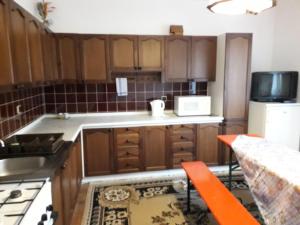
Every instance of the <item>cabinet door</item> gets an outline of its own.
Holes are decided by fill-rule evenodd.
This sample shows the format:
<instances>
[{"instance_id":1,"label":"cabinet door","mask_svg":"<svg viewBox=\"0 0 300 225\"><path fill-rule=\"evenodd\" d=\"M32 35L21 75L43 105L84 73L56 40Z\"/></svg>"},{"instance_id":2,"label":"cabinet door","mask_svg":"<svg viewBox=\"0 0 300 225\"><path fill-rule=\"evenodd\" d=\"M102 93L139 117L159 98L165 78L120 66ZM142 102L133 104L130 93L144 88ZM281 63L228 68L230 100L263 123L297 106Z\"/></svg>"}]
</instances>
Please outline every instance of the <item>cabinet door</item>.
<instances>
[{"instance_id":1,"label":"cabinet door","mask_svg":"<svg viewBox=\"0 0 300 225\"><path fill-rule=\"evenodd\" d=\"M78 174L79 167L77 157L76 144L73 145L69 158L70 156L70 165L69 165L71 169L70 183L70 187L71 203L74 206L76 202L78 190L79 190L77 178Z\"/></svg>"},{"instance_id":2,"label":"cabinet door","mask_svg":"<svg viewBox=\"0 0 300 225\"><path fill-rule=\"evenodd\" d=\"M58 44L59 50L58 54L59 54L60 73L60 77L64 80L75 80L79 77L77 65L78 67L79 63L77 61L77 42L75 37L63 36L62 37L58 37Z\"/></svg>"},{"instance_id":3,"label":"cabinet door","mask_svg":"<svg viewBox=\"0 0 300 225\"><path fill-rule=\"evenodd\" d=\"M8 2L5 0L0 0L0 53L1 51L0 58L0 85L8 85L13 83L13 74L12 63L10 45L9 35L8 28Z\"/></svg>"},{"instance_id":4,"label":"cabinet door","mask_svg":"<svg viewBox=\"0 0 300 225\"><path fill-rule=\"evenodd\" d=\"M11 3L10 15L11 33L11 41L13 61L14 67L14 71L15 83L27 83L31 82L31 76L30 63L28 43L27 37L26 26L26 17L24 13L15 4Z\"/></svg>"},{"instance_id":5,"label":"cabinet door","mask_svg":"<svg viewBox=\"0 0 300 225\"><path fill-rule=\"evenodd\" d=\"M166 169L167 167L167 155L166 134L166 127L164 126L161 126L157 127L145 127L144 140L145 169L147 170Z\"/></svg>"},{"instance_id":6,"label":"cabinet door","mask_svg":"<svg viewBox=\"0 0 300 225\"><path fill-rule=\"evenodd\" d=\"M29 46L30 58L31 71L32 81L35 82L40 82L44 80L44 74L42 57L42 53L41 30L38 23L34 20L32 19L28 21L27 28Z\"/></svg>"},{"instance_id":7,"label":"cabinet door","mask_svg":"<svg viewBox=\"0 0 300 225\"><path fill-rule=\"evenodd\" d=\"M168 81L186 81L189 73L190 48L191 43L191 39L188 37L168 37L167 36L165 46L166 44L165 51L165 80Z\"/></svg>"},{"instance_id":8,"label":"cabinet door","mask_svg":"<svg viewBox=\"0 0 300 225\"><path fill-rule=\"evenodd\" d=\"M218 124L202 124L197 126L197 160L200 160L204 162L208 165L218 165L219 163L219 146L217 138L217 136L219 133L219 128Z\"/></svg>"},{"instance_id":9,"label":"cabinet door","mask_svg":"<svg viewBox=\"0 0 300 225\"><path fill-rule=\"evenodd\" d=\"M191 70L189 78L199 80L204 80L213 81L215 80L216 66L216 58L217 42L217 38L215 37L192 37L191 60Z\"/></svg>"},{"instance_id":10,"label":"cabinet door","mask_svg":"<svg viewBox=\"0 0 300 225\"><path fill-rule=\"evenodd\" d=\"M106 36L94 36L96 37L91 37L81 40L82 50L81 61L82 59L82 69L83 79L88 80L106 81L107 80L108 70L108 56L107 58L108 50L108 41Z\"/></svg>"},{"instance_id":11,"label":"cabinet door","mask_svg":"<svg viewBox=\"0 0 300 225\"><path fill-rule=\"evenodd\" d=\"M161 71L163 67L163 59L164 45L164 41L163 37L145 36L139 36L139 42L138 46L139 52L139 68L140 70L149 71Z\"/></svg>"},{"instance_id":12,"label":"cabinet door","mask_svg":"<svg viewBox=\"0 0 300 225\"><path fill-rule=\"evenodd\" d=\"M70 158L68 158L65 162L62 168L61 178L62 182L62 192L64 211L64 224L66 225L70 224L72 213L72 207L73 209L71 191L70 192L71 187L71 179L72 173L70 163Z\"/></svg>"},{"instance_id":13,"label":"cabinet door","mask_svg":"<svg viewBox=\"0 0 300 225\"><path fill-rule=\"evenodd\" d=\"M224 116L226 120L247 120L248 98L249 94L248 93L249 69L250 65L251 51L251 46L252 34L226 34L226 53L225 76L225 87Z\"/></svg>"},{"instance_id":14,"label":"cabinet door","mask_svg":"<svg viewBox=\"0 0 300 225\"><path fill-rule=\"evenodd\" d=\"M132 71L136 69L138 63L137 62L137 37L133 36L111 36L110 39L110 47L111 65L111 69L113 72L118 71Z\"/></svg>"},{"instance_id":15,"label":"cabinet door","mask_svg":"<svg viewBox=\"0 0 300 225\"><path fill-rule=\"evenodd\" d=\"M247 132L247 121L239 121L241 122L225 123L223 129L223 134L246 134ZM230 163L229 162L229 148L222 144L222 154L223 162L226 164Z\"/></svg>"},{"instance_id":16,"label":"cabinet door","mask_svg":"<svg viewBox=\"0 0 300 225\"><path fill-rule=\"evenodd\" d=\"M61 181L61 171L59 168L52 180L52 203L54 212L56 212L58 213L58 217L55 223L57 225L64 225L64 212L63 201Z\"/></svg>"},{"instance_id":17,"label":"cabinet door","mask_svg":"<svg viewBox=\"0 0 300 225\"><path fill-rule=\"evenodd\" d=\"M56 50L56 43L54 35L50 33L46 30L44 30L42 35L43 45L43 51L44 71L44 76L46 81L58 80L58 66Z\"/></svg>"},{"instance_id":18,"label":"cabinet door","mask_svg":"<svg viewBox=\"0 0 300 225\"><path fill-rule=\"evenodd\" d=\"M105 174L110 174L113 168L112 165L112 151L111 147L113 146L112 139L112 134L111 129L97 129L93 130L84 130L84 145L85 167L85 175L88 176L98 175Z\"/></svg>"}]
</instances>

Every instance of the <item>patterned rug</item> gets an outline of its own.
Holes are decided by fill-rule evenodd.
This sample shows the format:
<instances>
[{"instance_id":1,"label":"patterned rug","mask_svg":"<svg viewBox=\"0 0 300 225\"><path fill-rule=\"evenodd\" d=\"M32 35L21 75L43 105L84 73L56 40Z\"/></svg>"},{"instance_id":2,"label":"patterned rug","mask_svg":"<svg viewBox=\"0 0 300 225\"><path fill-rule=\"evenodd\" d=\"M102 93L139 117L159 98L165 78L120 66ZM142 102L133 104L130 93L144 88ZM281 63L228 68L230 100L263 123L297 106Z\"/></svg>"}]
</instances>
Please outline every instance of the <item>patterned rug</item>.
<instances>
[{"instance_id":1,"label":"patterned rug","mask_svg":"<svg viewBox=\"0 0 300 225\"><path fill-rule=\"evenodd\" d=\"M186 214L186 182L182 180L176 181L169 181L161 181L145 183L140 183L118 186L103 187L91 184L88 193L89 199L86 208L85 214L82 225L213 225L217 224L210 212L209 213L204 203L199 197L196 191L192 190L191 195L191 209L190 213ZM257 219L260 224L264 224L246 184L243 180L233 182L232 192L251 213Z\"/></svg>"}]
</instances>

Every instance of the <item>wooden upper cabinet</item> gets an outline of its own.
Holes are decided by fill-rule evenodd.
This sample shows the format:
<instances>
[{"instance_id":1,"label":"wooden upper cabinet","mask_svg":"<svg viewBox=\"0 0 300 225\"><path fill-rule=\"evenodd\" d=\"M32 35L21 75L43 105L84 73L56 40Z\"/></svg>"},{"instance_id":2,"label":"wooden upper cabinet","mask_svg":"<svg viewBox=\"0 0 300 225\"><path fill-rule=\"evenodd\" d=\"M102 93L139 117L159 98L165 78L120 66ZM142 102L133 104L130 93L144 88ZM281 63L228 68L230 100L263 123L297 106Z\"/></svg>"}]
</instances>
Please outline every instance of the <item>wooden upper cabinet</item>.
<instances>
[{"instance_id":1,"label":"wooden upper cabinet","mask_svg":"<svg viewBox=\"0 0 300 225\"><path fill-rule=\"evenodd\" d=\"M42 35L43 45L43 54L44 68L44 72L45 80L48 81L58 80L58 65L57 58L56 45L56 41L54 35L46 30L45 29Z\"/></svg>"},{"instance_id":2,"label":"wooden upper cabinet","mask_svg":"<svg viewBox=\"0 0 300 225\"><path fill-rule=\"evenodd\" d=\"M191 60L191 69L189 77L190 79L203 80L213 81L215 80L216 68L216 60L217 42L217 38L215 37L192 37Z\"/></svg>"},{"instance_id":3,"label":"wooden upper cabinet","mask_svg":"<svg viewBox=\"0 0 300 225\"><path fill-rule=\"evenodd\" d=\"M137 37L133 36L111 36L110 39L110 48L111 66L111 70L114 71L133 71L138 66L137 59L137 51L136 53L137 45Z\"/></svg>"},{"instance_id":4,"label":"wooden upper cabinet","mask_svg":"<svg viewBox=\"0 0 300 225\"><path fill-rule=\"evenodd\" d=\"M84 142L84 148L85 170L85 175L90 176L108 174L112 172L113 168L112 164L113 160L113 148L112 150L113 142L113 134L110 129L96 129L92 130L83 130Z\"/></svg>"},{"instance_id":5,"label":"wooden upper cabinet","mask_svg":"<svg viewBox=\"0 0 300 225\"><path fill-rule=\"evenodd\" d=\"M225 79L225 94L224 116L226 120L240 120L247 119L248 91L249 72L250 66L251 52L252 34L226 34L226 50Z\"/></svg>"},{"instance_id":6,"label":"wooden upper cabinet","mask_svg":"<svg viewBox=\"0 0 300 225\"><path fill-rule=\"evenodd\" d=\"M30 58L31 72L32 81L36 82L37 81L43 81L44 79L44 75L42 55L42 43L41 38L42 38L41 34L41 30L39 25L34 19L28 21L27 29L29 45Z\"/></svg>"},{"instance_id":7,"label":"wooden upper cabinet","mask_svg":"<svg viewBox=\"0 0 300 225\"><path fill-rule=\"evenodd\" d=\"M8 2L5 0L0 0L0 53L1 51L0 58L0 85L8 85L13 83L13 71L11 55L10 44L8 28Z\"/></svg>"},{"instance_id":8,"label":"wooden upper cabinet","mask_svg":"<svg viewBox=\"0 0 300 225\"><path fill-rule=\"evenodd\" d=\"M203 161L204 162L208 165L218 165L220 160L219 153L219 144L217 138L218 133L219 135L219 125L217 124L200 124L202 125L198 125L197 130L197 160Z\"/></svg>"},{"instance_id":9,"label":"wooden upper cabinet","mask_svg":"<svg viewBox=\"0 0 300 225\"><path fill-rule=\"evenodd\" d=\"M11 39L11 43L13 60L14 70L15 83L27 83L31 82L31 73L28 43L27 37L26 26L27 22L26 19L26 15L15 4L11 3L10 12L10 17Z\"/></svg>"},{"instance_id":10,"label":"wooden upper cabinet","mask_svg":"<svg viewBox=\"0 0 300 225\"><path fill-rule=\"evenodd\" d=\"M163 67L164 45L164 38L162 37L148 36L139 36L138 41L138 47L139 53L138 51L139 59L138 68L139 70L152 71L161 71Z\"/></svg>"},{"instance_id":11,"label":"wooden upper cabinet","mask_svg":"<svg viewBox=\"0 0 300 225\"><path fill-rule=\"evenodd\" d=\"M166 127L164 126L160 126L156 127L145 127L144 140L144 144L145 166L145 170L165 169L167 168L167 161L168 159L167 154L166 133Z\"/></svg>"},{"instance_id":12,"label":"wooden upper cabinet","mask_svg":"<svg viewBox=\"0 0 300 225\"><path fill-rule=\"evenodd\" d=\"M108 64L108 40L107 36L95 36L91 37L85 38L81 40L82 51L81 55L82 65L82 71L83 79L87 80L91 80L106 81L107 79L109 62Z\"/></svg>"},{"instance_id":13,"label":"wooden upper cabinet","mask_svg":"<svg viewBox=\"0 0 300 225\"><path fill-rule=\"evenodd\" d=\"M174 37L170 36L166 38L165 47L165 80L168 81L186 81L189 73L190 48L191 43L191 39L188 37Z\"/></svg>"},{"instance_id":14,"label":"wooden upper cabinet","mask_svg":"<svg viewBox=\"0 0 300 225\"><path fill-rule=\"evenodd\" d=\"M64 80L75 80L79 78L78 67L79 65L77 57L78 57L78 51L77 38L71 35L69 36L59 36L57 37L58 41L58 47L59 53L58 51L60 69L59 67L59 70L60 78Z\"/></svg>"}]
</instances>

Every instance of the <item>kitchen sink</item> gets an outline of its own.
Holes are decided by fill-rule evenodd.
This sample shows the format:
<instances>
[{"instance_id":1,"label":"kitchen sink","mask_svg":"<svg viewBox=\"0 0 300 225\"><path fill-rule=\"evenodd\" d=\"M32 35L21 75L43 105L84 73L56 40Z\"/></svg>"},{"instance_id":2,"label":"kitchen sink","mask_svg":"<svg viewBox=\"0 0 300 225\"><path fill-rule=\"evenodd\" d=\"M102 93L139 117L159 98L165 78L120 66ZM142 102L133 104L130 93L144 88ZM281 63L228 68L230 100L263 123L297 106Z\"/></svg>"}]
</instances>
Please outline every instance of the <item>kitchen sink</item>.
<instances>
[{"instance_id":1,"label":"kitchen sink","mask_svg":"<svg viewBox=\"0 0 300 225\"><path fill-rule=\"evenodd\" d=\"M0 160L0 176L6 176L23 174L27 174L33 172L34 172L39 169L45 165L46 159L45 157L24 157L20 158L12 158L4 159Z\"/></svg>"}]
</instances>

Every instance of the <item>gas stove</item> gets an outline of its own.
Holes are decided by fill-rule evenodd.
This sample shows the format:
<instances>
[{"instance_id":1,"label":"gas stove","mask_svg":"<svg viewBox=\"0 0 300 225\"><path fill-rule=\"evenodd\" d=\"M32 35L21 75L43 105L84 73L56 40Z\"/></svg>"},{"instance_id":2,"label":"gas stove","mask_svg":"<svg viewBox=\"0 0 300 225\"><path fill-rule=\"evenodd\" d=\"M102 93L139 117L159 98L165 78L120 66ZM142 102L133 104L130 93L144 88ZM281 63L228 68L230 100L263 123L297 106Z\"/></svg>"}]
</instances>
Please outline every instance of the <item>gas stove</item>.
<instances>
[{"instance_id":1,"label":"gas stove","mask_svg":"<svg viewBox=\"0 0 300 225\"><path fill-rule=\"evenodd\" d=\"M55 214L52 210L51 188L51 184L48 179L44 180L39 180L23 181L0 183L0 225L50 225L54 224Z\"/></svg>"}]
</instances>

